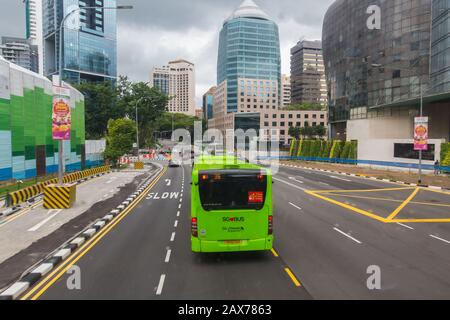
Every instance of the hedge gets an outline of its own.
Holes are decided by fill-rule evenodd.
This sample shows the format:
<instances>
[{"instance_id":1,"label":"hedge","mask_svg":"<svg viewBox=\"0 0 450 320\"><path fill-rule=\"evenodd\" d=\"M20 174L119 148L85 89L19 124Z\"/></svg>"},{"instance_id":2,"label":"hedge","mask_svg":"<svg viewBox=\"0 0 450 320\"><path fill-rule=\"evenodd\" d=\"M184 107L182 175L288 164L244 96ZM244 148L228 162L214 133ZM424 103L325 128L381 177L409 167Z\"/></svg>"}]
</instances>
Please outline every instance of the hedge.
<instances>
[{"instance_id":1,"label":"hedge","mask_svg":"<svg viewBox=\"0 0 450 320\"><path fill-rule=\"evenodd\" d=\"M291 149L290 156L296 157L315 158L343 159L357 160L357 141L351 141L347 142L343 141L332 141L310 140L293 140L291 143Z\"/></svg>"},{"instance_id":2,"label":"hedge","mask_svg":"<svg viewBox=\"0 0 450 320\"><path fill-rule=\"evenodd\" d=\"M441 166L450 166L450 143L443 143L441 146Z\"/></svg>"}]
</instances>

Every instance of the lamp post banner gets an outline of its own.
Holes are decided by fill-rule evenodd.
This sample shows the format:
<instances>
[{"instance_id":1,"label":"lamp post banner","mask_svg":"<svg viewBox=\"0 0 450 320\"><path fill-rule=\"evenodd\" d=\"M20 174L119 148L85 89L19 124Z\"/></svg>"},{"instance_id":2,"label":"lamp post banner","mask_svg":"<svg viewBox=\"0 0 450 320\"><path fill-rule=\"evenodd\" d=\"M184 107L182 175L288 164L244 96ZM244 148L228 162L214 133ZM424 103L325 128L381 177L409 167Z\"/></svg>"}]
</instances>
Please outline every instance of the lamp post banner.
<instances>
[{"instance_id":1,"label":"lamp post banner","mask_svg":"<svg viewBox=\"0 0 450 320\"><path fill-rule=\"evenodd\" d=\"M71 126L71 109L69 103L69 97L65 96L58 96L53 97L52 127L52 132L53 140L60 140L64 141L66 140L70 140Z\"/></svg>"},{"instance_id":2,"label":"lamp post banner","mask_svg":"<svg viewBox=\"0 0 450 320\"><path fill-rule=\"evenodd\" d=\"M415 119L414 132L414 150L417 151L426 151L428 150L429 128L429 121L428 117L416 117Z\"/></svg>"}]
</instances>

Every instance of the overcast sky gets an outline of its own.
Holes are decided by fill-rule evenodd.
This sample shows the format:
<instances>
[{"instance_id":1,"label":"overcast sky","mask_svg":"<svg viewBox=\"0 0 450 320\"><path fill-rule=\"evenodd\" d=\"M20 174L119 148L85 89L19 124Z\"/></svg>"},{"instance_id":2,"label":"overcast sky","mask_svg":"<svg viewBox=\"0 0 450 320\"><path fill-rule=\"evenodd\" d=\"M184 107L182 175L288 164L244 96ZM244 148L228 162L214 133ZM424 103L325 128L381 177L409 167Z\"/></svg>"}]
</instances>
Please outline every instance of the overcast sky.
<instances>
[{"instance_id":1,"label":"overcast sky","mask_svg":"<svg viewBox=\"0 0 450 320\"><path fill-rule=\"evenodd\" d=\"M134 10L118 11L118 72L122 75L127 75L134 81L148 81L150 72L153 66L165 65L169 61L179 58L183 58L196 64L196 77L197 105L201 106L201 97L210 87L216 84L216 70L218 35L224 20L238 7L242 0L118 0L118 4L130 4L134 6ZM301 39L320 40L323 17L328 7L334 0L254 0L259 6L271 16L274 21L278 23L280 30L282 61L282 72L288 74L290 69L289 56L290 48ZM1 5L0 16L0 36L24 36L25 31L24 14L24 6L21 0L0 0Z\"/></svg>"}]
</instances>

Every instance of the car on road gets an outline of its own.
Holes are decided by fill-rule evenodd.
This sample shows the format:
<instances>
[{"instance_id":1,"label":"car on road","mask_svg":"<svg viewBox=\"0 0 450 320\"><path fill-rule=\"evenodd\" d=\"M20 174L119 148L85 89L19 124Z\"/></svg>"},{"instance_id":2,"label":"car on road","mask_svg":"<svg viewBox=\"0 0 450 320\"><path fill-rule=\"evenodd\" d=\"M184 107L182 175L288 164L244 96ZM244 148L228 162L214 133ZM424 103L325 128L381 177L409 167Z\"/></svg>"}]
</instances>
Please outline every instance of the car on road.
<instances>
[{"instance_id":1,"label":"car on road","mask_svg":"<svg viewBox=\"0 0 450 320\"><path fill-rule=\"evenodd\" d=\"M177 159L170 159L169 162L169 167L180 167L181 165L181 161Z\"/></svg>"},{"instance_id":2,"label":"car on road","mask_svg":"<svg viewBox=\"0 0 450 320\"><path fill-rule=\"evenodd\" d=\"M273 230L272 181L272 174L270 170L238 159L230 156L202 156L197 159L192 172L191 209L191 244L193 252L228 252L272 250L274 241Z\"/></svg>"}]
</instances>

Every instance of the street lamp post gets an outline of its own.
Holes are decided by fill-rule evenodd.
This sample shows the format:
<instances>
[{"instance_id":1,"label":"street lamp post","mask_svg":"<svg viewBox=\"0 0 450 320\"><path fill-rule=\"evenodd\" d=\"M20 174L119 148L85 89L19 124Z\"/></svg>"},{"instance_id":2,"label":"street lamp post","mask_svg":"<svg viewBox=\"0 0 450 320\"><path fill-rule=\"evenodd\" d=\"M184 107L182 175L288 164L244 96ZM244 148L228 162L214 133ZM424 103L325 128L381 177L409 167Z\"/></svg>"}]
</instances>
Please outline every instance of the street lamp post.
<instances>
[{"instance_id":1,"label":"street lamp post","mask_svg":"<svg viewBox=\"0 0 450 320\"><path fill-rule=\"evenodd\" d=\"M68 18L73 14L80 11L82 9L94 9L115 10L132 9L134 6L124 6L108 7L90 6L88 7L80 7L76 8L65 15L61 22L59 29L59 76L58 83L59 87L63 87L63 79L62 81L63 73L63 36L64 26ZM63 170L64 172L63 163L63 141L59 139L58 144L58 159L59 163L58 174L58 181L59 185L63 185Z\"/></svg>"}]
</instances>

